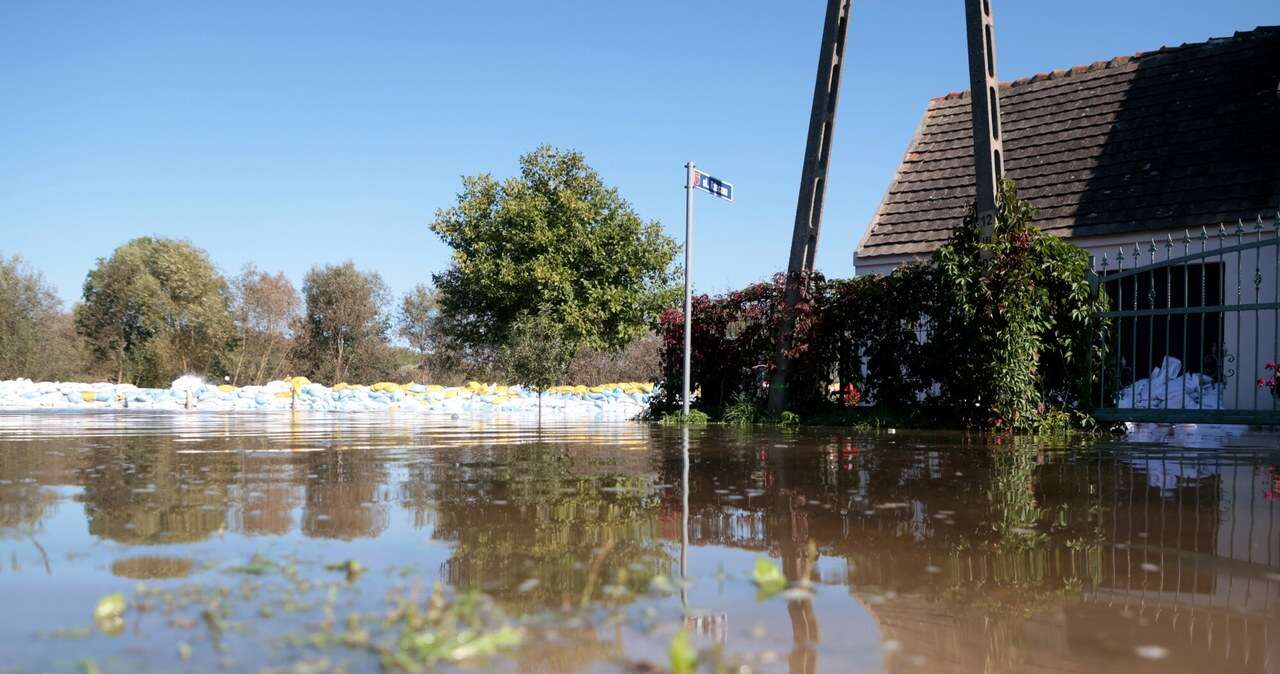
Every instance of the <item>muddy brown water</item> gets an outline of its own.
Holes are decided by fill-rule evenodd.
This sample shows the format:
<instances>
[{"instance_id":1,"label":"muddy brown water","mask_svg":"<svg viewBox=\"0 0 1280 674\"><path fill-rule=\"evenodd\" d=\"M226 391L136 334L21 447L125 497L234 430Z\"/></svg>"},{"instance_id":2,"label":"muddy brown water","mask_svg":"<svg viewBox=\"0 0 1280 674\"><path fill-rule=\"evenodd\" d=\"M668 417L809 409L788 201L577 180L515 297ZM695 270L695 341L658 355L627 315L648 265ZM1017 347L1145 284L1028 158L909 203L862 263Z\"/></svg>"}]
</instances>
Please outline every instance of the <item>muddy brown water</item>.
<instances>
[{"instance_id":1,"label":"muddy brown water","mask_svg":"<svg viewBox=\"0 0 1280 674\"><path fill-rule=\"evenodd\" d=\"M673 635L687 629L703 670L774 672L1280 672L1280 453L1270 442L1213 438L1202 448L1116 441L984 443L951 433L852 434L817 430L674 429L633 423L564 426L392 416L111 413L0 413L0 672L373 672L389 666L375 648L340 636L358 631L380 647L397 641L393 607L425 602L438 581L452 593L477 592L525 637L520 645L458 664L467 671L542 672L664 671ZM92 613L101 596L122 592L129 605L116 629L96 625ZM760 558L771 560L789 581L789 590L765 597L753 579ZM344 574L349 559L364 572Z\"/></svg>"}]
</instances>

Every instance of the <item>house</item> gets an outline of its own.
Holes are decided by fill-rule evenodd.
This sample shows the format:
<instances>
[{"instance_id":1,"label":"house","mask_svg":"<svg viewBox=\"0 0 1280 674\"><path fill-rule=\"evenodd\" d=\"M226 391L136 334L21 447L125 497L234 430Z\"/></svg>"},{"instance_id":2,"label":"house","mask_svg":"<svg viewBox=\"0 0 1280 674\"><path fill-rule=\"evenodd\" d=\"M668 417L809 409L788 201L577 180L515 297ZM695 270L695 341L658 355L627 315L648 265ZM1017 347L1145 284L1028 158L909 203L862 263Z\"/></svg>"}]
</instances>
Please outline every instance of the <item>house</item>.
<instances>
[{"instance_id":1,"label":"house","mask_svg":"<svg viewBox=\"0 0 1280 674\"><path fill-rule=\"evenodd\" d=\"M1115 311L1135 313L1112 317L1119 323L1117 352L1123 354L1119 387L1106 392L1114 399L1122 387L1134 387L1168 356L1178 360L1182 374L1169 367L1149 378L1145 392L1131 388L1129 404L1153 407L1204 407L1203 400L1155 398L1154 389L1188 373L1205 374L1217 385L1214 409L1275 410L1279 406L1267 390L1255 387L1267 361L1280 358L1279 310L1265 305L1277 302L1277 211L1280 207L1280 25L1024 78L999 86L1006 171L1021 195L1039 209L1038 227L1090 251L1108 284ZM932 99L884 198L858 246L854 260L859 274L882 274L908 262L922 260L944 243L975 197L969 94L963 91ZM1153 263L1161 268L1123 275ZM1195 291L1197 284L1206 290L1203 303ZM1123 268L1115 258L1123 248ZM1209 255L1191 259L1202 249Z\"/></svg>"}]
</instances>

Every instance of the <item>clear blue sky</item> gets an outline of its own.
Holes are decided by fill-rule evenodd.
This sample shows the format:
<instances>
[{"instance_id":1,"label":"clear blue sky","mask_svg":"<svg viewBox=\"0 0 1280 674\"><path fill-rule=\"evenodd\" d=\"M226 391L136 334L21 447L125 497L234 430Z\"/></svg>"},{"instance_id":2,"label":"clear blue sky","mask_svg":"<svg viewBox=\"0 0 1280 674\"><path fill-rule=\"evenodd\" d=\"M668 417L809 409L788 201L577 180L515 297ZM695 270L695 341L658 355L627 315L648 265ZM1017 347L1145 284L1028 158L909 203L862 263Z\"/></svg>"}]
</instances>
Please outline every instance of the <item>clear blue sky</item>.
<instances>
[{"instance_id":1,"label":"clear blue sky","mask_svg":"<svg viewBox=\"0 0 1280 674\"><path fill-rule=\"evenodd\" d=\"M4 0L0 11L0 252L25 256L71 301L94 260L135 235L159 235L192 239L229 275L249 261L299 280L311 263L350 260L377 271L400 293L448 265L448 251L426 228L436 210L452 203L463 174L510 175L518 155L543 142L578 150L649 219L657 219L678 239L683 232L683 163L690 160L737 185L735 204L698 200L695 285L716 292L761 278L785 267L825 0L448 2L431 0L371 2L95 2ZM850 276L852 250L886 187L929 98L967 87L962 0L856 0L819 261L827 275ZM1062 2L995 0L999 72L1002 80L1280 22L1280 3L1273 0L1076 0Z\"/></svg>"}]
</instances>

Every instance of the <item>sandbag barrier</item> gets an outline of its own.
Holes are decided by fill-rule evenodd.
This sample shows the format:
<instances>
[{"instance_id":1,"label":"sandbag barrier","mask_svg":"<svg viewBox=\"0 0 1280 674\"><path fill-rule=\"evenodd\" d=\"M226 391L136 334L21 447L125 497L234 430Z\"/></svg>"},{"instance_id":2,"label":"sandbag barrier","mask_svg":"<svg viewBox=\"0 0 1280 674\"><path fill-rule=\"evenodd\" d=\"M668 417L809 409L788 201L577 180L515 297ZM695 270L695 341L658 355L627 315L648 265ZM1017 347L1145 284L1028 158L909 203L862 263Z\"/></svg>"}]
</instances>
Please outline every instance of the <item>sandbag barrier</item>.
<instances>
[{"instance_id":1,"label":"sandbag barrier","mask_svg":"<svg viewBox=\"0 0 1280 674\"><path fill-rule=\"evenodd\" d=\"M386 411L424 412L463 415L503 414L538 415L539 402L537 393L523 387L475 382L453 387L385 382L368 385L335 384L331 387L312 382L301 376L262 385L237 387L227 384L212 384L195 377L181 377L166 388L140 388L130 384L35 382L25 379L0 381L0 409L120 409L233 411L288 411L365 412ZM557 386L543 393L540 412L545 415L585 418L600 417L630 419L640 416L648 406L654 387L647 383L623 383L594 386Z\"/></svg>"}]
</instances>

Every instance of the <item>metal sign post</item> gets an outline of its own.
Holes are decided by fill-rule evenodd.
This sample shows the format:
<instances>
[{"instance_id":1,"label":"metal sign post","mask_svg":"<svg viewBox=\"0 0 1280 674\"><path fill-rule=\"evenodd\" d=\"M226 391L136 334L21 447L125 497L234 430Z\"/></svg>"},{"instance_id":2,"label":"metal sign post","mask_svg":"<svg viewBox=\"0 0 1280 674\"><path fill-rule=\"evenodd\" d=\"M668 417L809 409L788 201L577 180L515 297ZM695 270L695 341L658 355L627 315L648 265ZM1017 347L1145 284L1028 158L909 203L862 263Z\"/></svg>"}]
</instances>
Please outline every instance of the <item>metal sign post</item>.
<instances>
[{"instance_id":1,"label":"metal sign post","mask_svg":"<svg viewBox=\"0 0 1280 674\"><path fill-rule=\"evenodd\" d=\"M699 171L692 161L685 165L686 169L686 218L684 256L684 337L682 410L687 420L690 409L692 311L691 277L693 230L693 199L694 189L700 189L727 201L733 202L733 188L732 184Z\"/></svg>"},{"instance_id":2,"label":"metal sign post","mask_svg":"<svg viewBox=\"0 0 1280 674\"><path fill-rule=\"evenodd\" d=\"M686 422L690 411L690 389L692 305L691 282L693 207L693 197L695 165L690 161L686 166L686 212L684 258L684 334L682 409Z\"/></svg>"}]
</instances>

